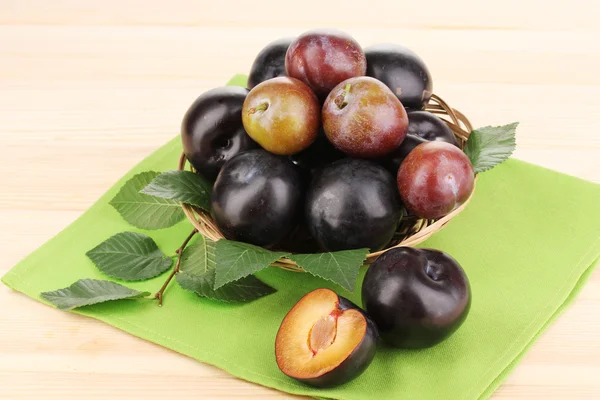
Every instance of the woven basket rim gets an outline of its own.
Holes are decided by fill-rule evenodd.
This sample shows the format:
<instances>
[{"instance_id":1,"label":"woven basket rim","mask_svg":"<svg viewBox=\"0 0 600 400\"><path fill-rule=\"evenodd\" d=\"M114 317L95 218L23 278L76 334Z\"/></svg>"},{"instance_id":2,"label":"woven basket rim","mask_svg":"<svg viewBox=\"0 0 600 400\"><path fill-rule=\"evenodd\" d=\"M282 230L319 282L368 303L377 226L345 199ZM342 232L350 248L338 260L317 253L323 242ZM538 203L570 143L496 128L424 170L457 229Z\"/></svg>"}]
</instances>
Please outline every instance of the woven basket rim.
<instances>
[{"instance_id":1,"label":"woven basket rim","mask_svg":"<svg viewBox=\"0 0 600 400\"><path fill-rule=\"evenodd\" d=\"M418 227L415 232L396 243L376 252L369 253L366 258L365 265L373 262L382 254L391 248L402 247L413 247L421 243L440 230L457 215L464 210L475 194L477 178L476 174L473 189L468 199L460 206L445 216L434 221L418 219L412 228ZM461 149L463 149L472 129L471 123L463 113L451 107L438 95L432 94L430 101L424 110L439 115L452 131L457 139ZM198 231L202 235L214 241L225 238L212 219L211 215L205 211L186 204L182 204L183 211L187 218ZM271 265L296 272L305 272L296 263L287 258L282 258ZM178 160L178 170L186 170L188 163L186 156L183 152Z\"/></svg>"}]
</instances>

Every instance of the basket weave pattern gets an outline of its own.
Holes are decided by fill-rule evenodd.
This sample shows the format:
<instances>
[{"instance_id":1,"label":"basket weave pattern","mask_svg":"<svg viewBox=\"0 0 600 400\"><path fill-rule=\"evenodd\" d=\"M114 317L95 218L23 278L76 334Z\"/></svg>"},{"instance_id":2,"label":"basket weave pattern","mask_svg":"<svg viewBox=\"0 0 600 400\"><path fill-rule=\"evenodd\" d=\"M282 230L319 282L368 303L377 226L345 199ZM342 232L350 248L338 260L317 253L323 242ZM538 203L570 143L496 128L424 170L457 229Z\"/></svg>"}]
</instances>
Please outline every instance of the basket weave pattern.
<instances>
[{"instance_id":1,"label":"basket weave pattern","mask_svg":"<svg viewBox=\"0 0 600 400\"><path fill-rule=\"evenodd\" d=\"M437 220L416 219L410 225L402 224L402 230L397 232L390 244L383 250L368 254L366 261L367 265L374 262L378 256L390 248L403 246L413 247L424 241L432 235L442 229L450 220L461 212L470 201L473 195L474 191L466 202L446 216ZM462 150L473 128L466 116L457 110L452 108L438 96L433 94L425 110L440 116L453 132ZM212 219L211 215L203 210L183 203L183 210L187 218L202 235L214 241L225 238ZM304 272L297 264L287 258L282 258L272 265L274 266L293 271ZM188 164L185 154L182 154L179 160L178 170L185 170ZM188 167L193 170L191 166Z\"/></svg>"}]
</instances>

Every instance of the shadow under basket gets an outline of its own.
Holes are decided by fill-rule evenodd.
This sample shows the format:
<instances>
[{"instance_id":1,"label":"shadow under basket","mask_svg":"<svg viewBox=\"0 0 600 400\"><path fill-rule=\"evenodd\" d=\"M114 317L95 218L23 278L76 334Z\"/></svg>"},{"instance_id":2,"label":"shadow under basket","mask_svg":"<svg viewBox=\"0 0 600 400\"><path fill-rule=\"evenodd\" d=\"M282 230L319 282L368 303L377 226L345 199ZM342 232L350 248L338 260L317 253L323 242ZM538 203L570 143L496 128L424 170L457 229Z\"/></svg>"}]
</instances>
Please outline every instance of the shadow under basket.
<instances>
[{"instance_id":1,"label":"shadow under basket","mask_svg":"<svg viewBox=\"0 0 600 400\"><path fill-rule=\"evenodd\" d=\"M368 254L365 263L369 264L373 262L388 249L401 246L414 247L442 229L448 222L462 211L470 201L475 190L475 185L473 191L467 201L449 214L437 220L423 219L408 216L403 220L392 240L383 250ZM463 149L472 130L472 126L466 116L457 110L452 108L438 96L433 94L425 110L435 114L442 118L455 135L461 149ZM202 235L214 241L225 238L214 222L210 214L198 208L183 203L183 210L187 218L198 231ZM297 272L305 272L296 263L286 258L282 258L273 264L273 266ZM189 169L193 171L192 167L183 153L179 160L178 170Z\"/></svg>"}]
</instances>

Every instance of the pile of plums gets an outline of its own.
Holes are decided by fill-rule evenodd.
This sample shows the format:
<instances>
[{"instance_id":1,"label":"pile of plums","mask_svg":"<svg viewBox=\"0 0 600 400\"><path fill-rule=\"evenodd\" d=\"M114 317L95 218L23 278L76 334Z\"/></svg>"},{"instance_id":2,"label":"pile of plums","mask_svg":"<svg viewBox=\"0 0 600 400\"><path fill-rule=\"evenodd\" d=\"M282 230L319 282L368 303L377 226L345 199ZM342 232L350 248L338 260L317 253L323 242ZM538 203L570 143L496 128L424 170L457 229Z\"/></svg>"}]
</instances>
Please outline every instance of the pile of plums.
<instances>
[{"instance_id":1,"label":"pile of plums","mask_svg":"<svg viewBox=\"0 0 600 400\"><path fill-rule=\"evenodd\" d=\"M247 87L221 87L202 94L190 108L183 119L182 136L186 157L200 175L214 183L211 202L212 217L225 238L295 252L334 251L362 248L378 251L390 244L404 217L439 219L466 202L474 187L474 170L445 121L424 110L432 94L432 79L424 62L409 49L396 45L378 45L363 49L353 38L343 32L318 30L270 43L259 53L250 71ZM290 377L318 386L330 386L346 382L361 373L372 361L379 336L390 345L405 348L420 348L435 345L450 336L465 320L471 302L469 283L463 270L453 258L439 251L399 247L386 251L369 269L361 287L364 310L328 289L318 289L304 296L284 318L276 339L276 358L280 369Z\"/></svg>"},{"instance_id":2,"label":"pile of plums","mask_svg":"<svg viewBox=\"0 0 600 400\"><path fill-rule=\"evenodd\" d=\"M315 30L291 39L281 39L266 46L253 63L246 88L222 87L206 92L198 98L185 115L182 126L183 147L187 158L199 174L214 182L211 205L214 221L226 238L262 246L277 247L292 251L333 251L362 248L378 251L390 243L403 217L409 214L422 218L436 219L448 214L466 201L473 189L474 173L470 161L460 148L450 128L436 115L423 110L432 94L432 81L425 63L409 49L396 45L378 45L363 49L353 38L343 32Z\"/></svg>"}]
</instances>

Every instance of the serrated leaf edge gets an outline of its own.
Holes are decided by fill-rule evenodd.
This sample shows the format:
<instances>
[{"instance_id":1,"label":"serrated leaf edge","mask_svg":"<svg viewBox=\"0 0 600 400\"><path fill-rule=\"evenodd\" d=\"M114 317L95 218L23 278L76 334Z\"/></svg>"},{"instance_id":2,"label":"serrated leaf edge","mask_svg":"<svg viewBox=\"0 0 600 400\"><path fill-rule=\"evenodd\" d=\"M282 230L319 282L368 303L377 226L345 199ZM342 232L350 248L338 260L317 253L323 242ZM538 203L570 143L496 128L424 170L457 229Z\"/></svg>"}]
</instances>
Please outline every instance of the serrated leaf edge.
<instances>
[{"instance_id":1,"label":"serrated leaf edge","mask_svg":"<svg viewBox=\"0 0 600 400\"><path fill-rule=\"evenodd\" d=\"M199 176L189 171L172 170L161 173L155 177L143 188L139 192L146 195L159 198L171 200L178 202L178 204L188 204L202 208L206 211L210 211L203 205L196 202L191 202L181 201L165 194L161 195L160 191L156 190L156 188L160 189L163 186L157 186L155 181L160 178L164 175L185 175L194 176L194 179L201 179ZM188 193L196 193L196 188L191 186L181 178L179 178L179 182L180 182L189 190ZM198 184L208 197L210 197L210 192L207 188L203 187L203 184ZM150 193L147 191L155 187L154 192ZM208 203L211 200L207 200Z\"/></svg>"},{"instance_id":2,"label":"serrated leaf edge","mask_svg":"<svg viewBox=\"0 0 600 400\"><path fill-rule=\"evenodd\" d=\"M217 286L218 278L218 262L215 268L215 284L213 289L216 290L229 283L234 282L238 280L253 274L262 270L268 267L273 263L279 259L284 257L288 257L291 253L281 252L273 252L258 246L256 246L246 243L242 244L251 246L256 247L258 251L262 251L272 253L273 257L273 261L269 262L268 264L257 270L250 272L231 280L221 283ZM250 250L244 248L243 251L231 265L227 271L223 273L224 277L229 275L232 270L234 265ZM242 242L230 241L226 241L235 245ZM217 244L225 239L222 239L216 242ZM218 258L218 252L216 256Z\"/></svg>"},{"instance_id":3,"label":"serrated leaf edge","mask_svg":"<svg viewBox=\"0 0 600 400\"><path fill-rule=\"evenodd\" d=\"M154 240L154 239L147 235L142 234L142 233L125 231L113 235L85 253L86 255L92 262L98 270L107 276L125 281L141 281L154 278L162 274L170 268L173 262L173 259L162 252ZM155 275L138 278L129 278L109 273L98 265L90 255L92 253L107 242L116 237L126 234L133 234L137 236L141 236L145 239L150 239L157 248L153 251L158 251L161 256L160 258L162 263L166 266L159 272ZM103 251L104 254L130 254L141 257L140 255L116 251L112 252ZM169 265L166 265L166 261L168 261ZM158 257L153 258L158 260Z\"/></svg>"},{"instance_id":4,"label":"serrated leaf edge","mask_svg":"<svg viewBox=\"0 0 600 400\"><path fill-rule=\"evenodd\" d=\"M160 175L160 172L154 171L143 171L133 176L127 180L115 195L109 202L109 203L125 221L138 228L148 230L154 230L167 228L173 226L181 221L186 217L181 207L180 203L167 199L163 199L147 195L154 201L115 201L127 188L131 181L139 177L140 175L149 173L157 175L153 179ZM137 211L141 205L145 205L157 207L152 213L156 213L163 207L180 209L175 211L169 219L170 221L168 225L157 227L142 224L138 224L128 216L125 216L117 207L118 204L129 205L134 205L135 207L134 211ZM147 220L152 220L151 215Z\"/></svg>"},{"instance_id":5,"label":"serrated leaf edge","mask_svg":"<svg viewBox=\"0 0 600 400\"><path fill-rule=\"evenodd\" d=\"M109 301L135 299L142 298L150 295L150 292L144 291L139 291L111 281L94 279L80 279L66 287L41 293L40 296L60 310L71 310L77 308L103 303ZM52 294L71 289L75 285L88 281L101 282L107 282L120 287L125 288L133 292L131 295L124 296L115 294L112 296L108 295L109 298L97 301L93 301L88 303L77 306L63 307L55 303L51 298L64 298L64 296L51 296Z\"/></svg>"},{"instance_id":6,"label":"serrated leaf edge","mask_svg":"<svg viewBox=\"0 0 600 400\"><path fill-rule=\"evenodd\" d=\"M514 134L506 140L510 140L512 147L509 152L507 156L502 156L500 161L492 165L483 167L477 165L473 161L473 156L469 150L468 151L469 145L468 139L465 145L465 153L469 159L473 166L474 172L476 174L490 170L498 165L502 163L512 156L516 148L516 138ZM474 140L476 138L481 141L481 137L478 137L476 133L487 129L493 129L506 128L507 132L511 130L516 133L516 129L520 122L513 122L508 124L495 126L489 125L475 129L471 133L469 140L472 136ZM479 155L478 158L476 161L479 161Z\"/></svg>"},{"instance_id":7,"label":"serrated leaf edge","mask_svg":"<svg viewBox=\"0 0 600 400\"><path fill-rule=\"evenodd\" d=\"M277 290L251 274L236 281L230 282L224 285L218 289L211 289L213 293L223 290L229 285L236 285L237 288L245 288L250 289L255 288L255 286L243 285L235 282L252 277L256 279L262 283L266 287L268 292L261 295L257 297L251 297L244 294L245 298L240 300L213 296L207 294L181 285L181 282L178 280L180 287L185 290L194 293L200 297L212 300L217 301L228 303L235 303L235 304L248 302L253 301L271 294L276 292ZM177 279L181 275L187 276L188 278L193 279L195 278L202 279L196 275L187 273L183 272L177 274Z\"/></svg>"},{"instance_id":8,"label":"serrated leaf edge","mask_svg":"<svg viewBox=\"0 0 600 400\"><path fill-rule=\"evenodd\" d=\"M293 261L306 272L312 275L320 278L334 283L341 286L351 292L353 292L356 281L351 282L345 279L347 286L328 277L326 277L316 272L305 269L301 264L295 257L296 256L307 255L305 254L292 254L286 258L288 258ZM341 267L338 261L331 255L336 252L325 252L325 253L307 254L310 255L317 255L317 254L321 257L323 255L328 255L335 261L339 268L342 276L346 278L342 271ZM357 266L357 270L363 265L366 259L369 252L369 249L364 249L364 257L360 265Z\"/></svg>"}]
</instances>

